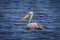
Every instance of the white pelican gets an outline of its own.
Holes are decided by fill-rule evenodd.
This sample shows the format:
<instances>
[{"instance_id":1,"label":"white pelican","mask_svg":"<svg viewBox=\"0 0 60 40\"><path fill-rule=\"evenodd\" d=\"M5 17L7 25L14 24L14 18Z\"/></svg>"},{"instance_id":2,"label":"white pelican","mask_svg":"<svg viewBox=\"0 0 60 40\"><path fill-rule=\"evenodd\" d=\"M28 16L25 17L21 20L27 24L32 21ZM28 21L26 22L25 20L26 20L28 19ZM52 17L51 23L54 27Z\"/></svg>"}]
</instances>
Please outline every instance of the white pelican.
<instances>
[{"instance_id":1,"label":"white pelican","mask_svg":"<svg viewBox=\"0 0 60 40\"><path fill-rule=\"evenodd\" d=\"M34 30L35 29L39 30L43 29L43 26L41 24L34 22L36 23L30 23L33 16L33 12L31 11L32 12L28 12L28 14L23 17L20 21L22 21L27 18L29 18L29 20L27 24L27 28L25 29L29 29L30 31L30 29Z\"/></svg>"}]
</instances>

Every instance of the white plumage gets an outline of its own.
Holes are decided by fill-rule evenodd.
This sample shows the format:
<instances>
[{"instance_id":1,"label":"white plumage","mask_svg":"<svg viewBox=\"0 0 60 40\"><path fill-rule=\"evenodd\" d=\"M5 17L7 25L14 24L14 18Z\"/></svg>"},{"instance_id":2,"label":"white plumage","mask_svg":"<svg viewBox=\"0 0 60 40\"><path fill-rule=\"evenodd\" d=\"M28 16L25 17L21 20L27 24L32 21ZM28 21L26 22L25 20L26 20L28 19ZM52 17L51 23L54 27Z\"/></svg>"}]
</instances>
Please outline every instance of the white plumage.
<instances>
[{"instance_id":1,"label":"white plumage","mask_svg":"<svg viewBox=\"0 0 60 40\"><path fill-rule=\"evenodd\" d=\"M34 22L36 23L30 23L32 19L33 15L33 12L28 12L28 14L23 17L20 21L22 21L27 18L29 18L29 20L27 24L27 29L43 29L43 26L41 24Z\"/></svg>"}]
</instances>

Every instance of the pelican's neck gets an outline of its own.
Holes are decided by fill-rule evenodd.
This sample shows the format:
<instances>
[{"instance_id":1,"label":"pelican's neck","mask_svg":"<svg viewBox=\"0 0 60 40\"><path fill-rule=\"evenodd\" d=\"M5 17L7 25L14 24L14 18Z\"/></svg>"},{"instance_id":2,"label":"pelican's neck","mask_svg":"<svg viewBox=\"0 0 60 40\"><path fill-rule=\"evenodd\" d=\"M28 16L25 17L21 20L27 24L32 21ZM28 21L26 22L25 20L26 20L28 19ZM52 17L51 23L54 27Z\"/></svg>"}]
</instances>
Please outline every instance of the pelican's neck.
<instances>
[{"instance_id":1,"label":"pelican's neck","mask_svg":"<svg viewBox=\"0 0 60 40\"><path fill-rule=\"evenodd\" d=\"M29 20L27 24L29 24L31 22L32 18L29 18Z\"/></svg>"},{"instance_id":2,"label":"pelican's neck","mask_svg":"<svg viewBox=\"0 0 60 40\"><path fill-rule=\"evenodd\" d=\"M27 24L29 24L31 22L33 15L33 13L32 13Z\"/></svg>"}]
</instances>

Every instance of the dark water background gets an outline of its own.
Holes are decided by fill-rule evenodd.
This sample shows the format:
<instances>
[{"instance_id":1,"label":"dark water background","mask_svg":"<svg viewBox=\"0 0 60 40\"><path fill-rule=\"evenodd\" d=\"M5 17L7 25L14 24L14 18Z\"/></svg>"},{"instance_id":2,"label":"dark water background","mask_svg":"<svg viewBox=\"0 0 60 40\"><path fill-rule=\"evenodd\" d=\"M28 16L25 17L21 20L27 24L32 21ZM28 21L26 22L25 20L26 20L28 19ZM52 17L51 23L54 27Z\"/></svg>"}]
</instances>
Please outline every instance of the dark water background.
<instances>
[{"instance_id":1,"label":"dark water background","mask_svg":"<svg viewBox=\"0 0 60 40\"><path fill-rule=\"evenodd\" d=\"M0 40L60 40L60 0L0 0ZM24 22L20 22L20 18L22 18L27 12L31 11L34 11L34 15L32 21L32 22L36 22L40 23L44 26L44 30L34 30L32 33L30 30L26 30L25 32L25 30L27 23L26 25L27 21L26 19Z\"/></svg>"}]
</instances>

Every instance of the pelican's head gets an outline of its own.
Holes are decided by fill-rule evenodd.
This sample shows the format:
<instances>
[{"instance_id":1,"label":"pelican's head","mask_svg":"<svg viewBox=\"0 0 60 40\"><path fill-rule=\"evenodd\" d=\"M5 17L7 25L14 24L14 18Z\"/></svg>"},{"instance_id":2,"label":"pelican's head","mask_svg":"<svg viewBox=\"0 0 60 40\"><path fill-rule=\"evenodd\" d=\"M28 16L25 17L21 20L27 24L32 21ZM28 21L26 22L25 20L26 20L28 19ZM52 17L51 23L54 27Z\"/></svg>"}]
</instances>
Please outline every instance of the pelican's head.
<instances>
[{"instance_id":1,"label":"pelican's head","mask_svg":"<svg viewBox=\"0 0 60 40\"><path fill-rule=\"evenodd\" d=\"M27 13L28 14L24 16L20 21L23 21L25 19L30 18L30 21L32 19L33 15L33 11L31 11Z\"/></svg>"},{"instance_id":2,"label":"pelican's head","mask_svg":"<svg viewBox=\"0 0 60 40\"><path fill-rule=\"evenodd\" d=\"M33 11L29 11L31 12L28 12L28 14L33 14Z\"/></svg>"}]
</instances>

